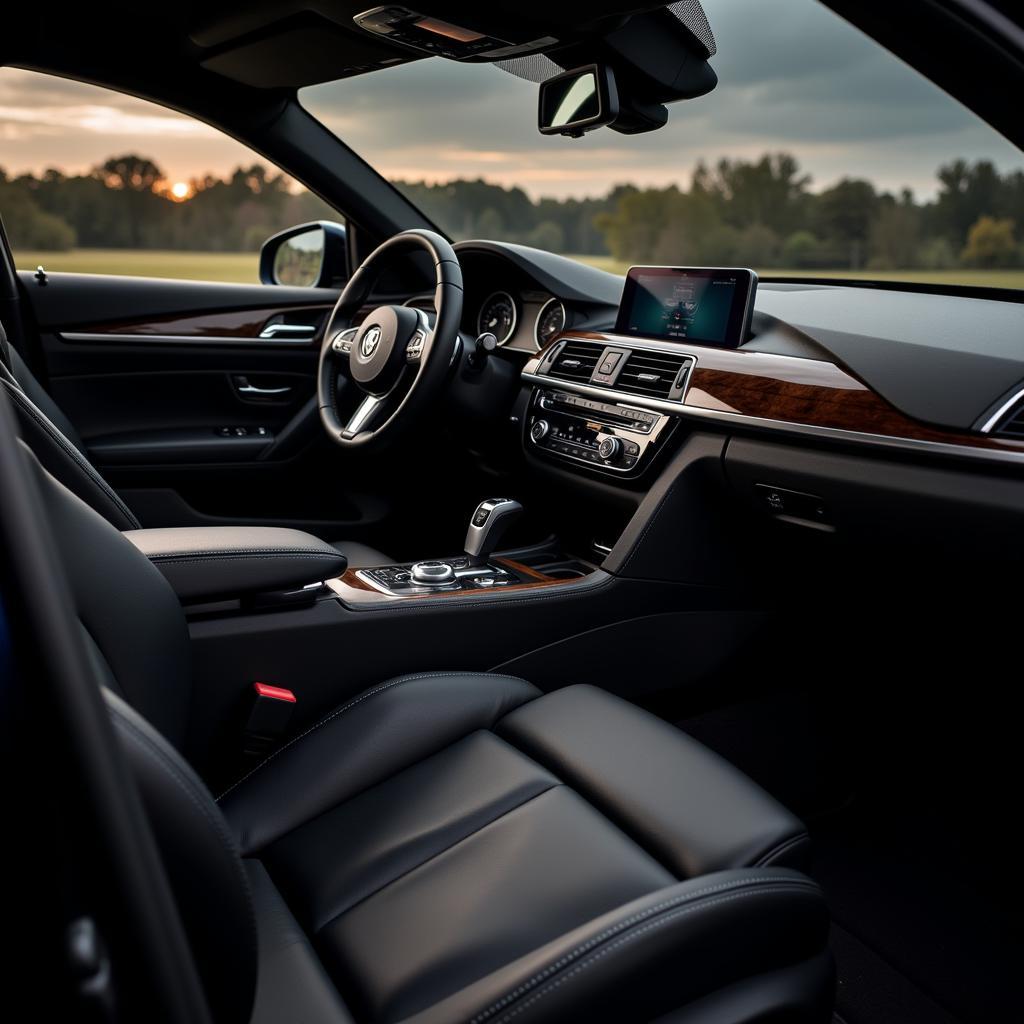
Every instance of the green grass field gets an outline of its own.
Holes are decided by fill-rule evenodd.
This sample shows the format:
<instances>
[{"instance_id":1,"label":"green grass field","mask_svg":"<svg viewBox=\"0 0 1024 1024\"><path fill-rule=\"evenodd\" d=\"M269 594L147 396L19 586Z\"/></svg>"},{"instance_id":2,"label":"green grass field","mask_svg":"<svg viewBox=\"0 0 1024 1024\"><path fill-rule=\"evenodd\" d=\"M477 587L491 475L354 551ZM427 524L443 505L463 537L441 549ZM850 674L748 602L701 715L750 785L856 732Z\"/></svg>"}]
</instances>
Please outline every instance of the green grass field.
<instances>
[{"instance_id":1,"label":"green grass field","mask_svg":"<svg viewBox=\"0 0 1024 1024\"><path fill-rule=\"evenodd\" d=\"M34 270L41 264L47 271L141 276L237 283L258 283L258 254L210 252L102 249L78 249L65 252L15 252L17 269Z\"/></svg>"},{"instance_id":2,"label":"green grass field","mask_svg":"<svg viewBox=\"0 0 1024 1024\"><path fill-rule=\"evenodd\" d=\"M186 251L77 249L66 252L40 252L24 251L15 254L19 269L33 270L40 264L50 271L61 271L229 282L257 283L258 253L190 252ZM765 276L825 277L1024 289L1024 270L870 271L809 271L774 269L763 272ZM617 273L623 273L628 265L609 257L576 256L580 261Z\"/></svg>"}]
</instances>

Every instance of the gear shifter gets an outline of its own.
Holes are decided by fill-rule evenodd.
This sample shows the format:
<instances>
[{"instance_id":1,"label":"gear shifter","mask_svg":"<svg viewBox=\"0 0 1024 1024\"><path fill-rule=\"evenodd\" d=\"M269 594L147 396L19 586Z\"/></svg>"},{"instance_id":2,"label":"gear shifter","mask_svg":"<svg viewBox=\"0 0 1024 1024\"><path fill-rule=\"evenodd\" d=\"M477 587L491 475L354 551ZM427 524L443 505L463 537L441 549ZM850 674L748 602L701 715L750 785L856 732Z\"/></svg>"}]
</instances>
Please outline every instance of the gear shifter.
<instances>
[{"instance_id":1,"label":"gear shifter","mask_svg":"<svg viewBox=\"0 0 1024 1024\"><path fill-rule=\"evenodd\" d=\"M472 517L465 541L465 550L470 567L485 565L509 526L523 512L523 506L517 501L505 498L485 499L479 504Z\"/></svg>"}]
</instances>

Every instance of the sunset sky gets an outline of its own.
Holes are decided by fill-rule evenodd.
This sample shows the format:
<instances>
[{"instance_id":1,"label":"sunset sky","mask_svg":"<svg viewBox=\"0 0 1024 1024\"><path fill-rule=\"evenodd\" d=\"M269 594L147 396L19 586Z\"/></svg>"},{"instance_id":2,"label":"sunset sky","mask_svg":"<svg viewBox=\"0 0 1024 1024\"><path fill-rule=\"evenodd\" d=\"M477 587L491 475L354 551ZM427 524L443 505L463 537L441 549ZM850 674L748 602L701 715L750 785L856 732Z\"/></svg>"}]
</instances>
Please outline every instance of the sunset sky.
<instances>
[{"instance_id":1,"label":"sunset sky","mask_svg":"<svg viewBox=\"0 0 1024 1024\"><path fill-rule=\"evenodd\" d=\"M521 185L534 196L600 194L620 180L648 184L686 183L695 160L786 150L796 154L819 188L845 175L869 177L884 188L912 187L920 197L933 193L937 165L957 156L993 159L1001 170L1024 167L1022 153L949 98L813 0L708 0L705 5L720 51L712 61L721 85L708 97L671 107L669 127L646 136L624 137L604 129L581 140L543 138L535 131L536 87L489 67L456 65L437 58L304 91L302 102L388 177L435 180L482 176L497 183ZM134 151L155 158L173 183L211 172L221 174L252 158L243 147L203 125L147 103L80 84L9 68L0 69L0 165L10 174L52 166L79 172L115 153Z\"/></svg>"}]
</instances>

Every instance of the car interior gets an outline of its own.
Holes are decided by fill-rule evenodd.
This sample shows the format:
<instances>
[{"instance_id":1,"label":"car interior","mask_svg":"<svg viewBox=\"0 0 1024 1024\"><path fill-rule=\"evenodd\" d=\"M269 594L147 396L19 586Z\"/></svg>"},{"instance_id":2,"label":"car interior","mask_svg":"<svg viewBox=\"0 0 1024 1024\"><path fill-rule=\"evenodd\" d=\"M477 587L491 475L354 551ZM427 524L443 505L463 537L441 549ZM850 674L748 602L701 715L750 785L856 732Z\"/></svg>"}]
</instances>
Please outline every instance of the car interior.
<instances>
[{"instance_id":1,"label":"car interior","mask_svg":"<svg viewBox=\"0 0 1024 1024\"><path fill-rule=\"evenodd\" d=\"M635 265L622 275L517 241L454 239L299 101L301 88L342 79L382 82L410 63L489 64L536 85L538 137L647 136L716 89L714 18L697 3L437 3L369 8L346 1L214 2L167 9L113 2L108 9L23 6L6 13L0 62L155 101L245 143L338 211L337 219L297 224L267 239L253 284L20 269L0 223L0 753L10 787L5 862L19 949L6 964L8 1013L27 995L39 1019L304 1024L517 1024L570 1021L675 1024L935 1024L1016 1019L1021 903L1008 869L1019 803L1014 712L1024 487L1024 290L760 274L743 267ZM959 0L824 4L1020 148L1024 23L1014 5Z\"/></svg>"}]
</instances>

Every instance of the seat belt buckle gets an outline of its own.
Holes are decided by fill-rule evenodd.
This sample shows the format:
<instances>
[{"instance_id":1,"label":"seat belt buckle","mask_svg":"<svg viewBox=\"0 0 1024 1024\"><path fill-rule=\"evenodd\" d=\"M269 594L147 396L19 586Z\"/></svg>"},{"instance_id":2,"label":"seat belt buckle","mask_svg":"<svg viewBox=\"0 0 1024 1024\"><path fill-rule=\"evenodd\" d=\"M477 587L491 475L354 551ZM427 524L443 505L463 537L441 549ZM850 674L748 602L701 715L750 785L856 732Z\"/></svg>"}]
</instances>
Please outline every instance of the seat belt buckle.
<instances>
[{"instance_id":1,"label":"seat belt buckle","mask_svg":"<svg viewBox=\"0 0 1024 1024\"><path fill-rule=\"evenodd\" d=\"M254 695L244 731L243 751L246 756L253 757L263 756L275 747L286 732L297 699L291 690L256 681L253 685Z\"/></svg>"}]
</instances>

